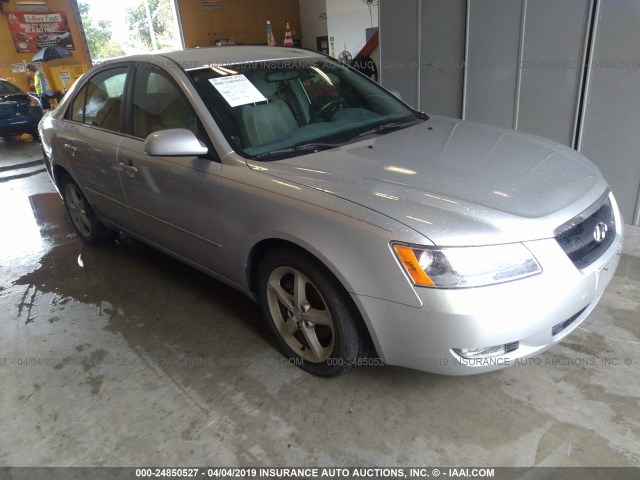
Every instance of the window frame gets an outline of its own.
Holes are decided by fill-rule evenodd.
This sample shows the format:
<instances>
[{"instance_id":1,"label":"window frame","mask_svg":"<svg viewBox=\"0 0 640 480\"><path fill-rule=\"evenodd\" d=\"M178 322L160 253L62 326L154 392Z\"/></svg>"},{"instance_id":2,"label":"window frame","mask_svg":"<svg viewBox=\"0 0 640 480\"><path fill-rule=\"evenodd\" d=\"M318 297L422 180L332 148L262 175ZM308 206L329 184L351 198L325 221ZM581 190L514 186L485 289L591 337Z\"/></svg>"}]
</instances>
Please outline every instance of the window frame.
<instances>
[{"instance_id":1,"label":"window frame","mask_svg":"<svg viewBox=\"0 0 640 480\"><path fill-rule=\"evenodd\" d=\"M132 62L125 62L112 65L107 68L101 69L97 71L85 80L79 88L76 94L71 100L65 112L64 119L78 125L82 125L89 128L93 128L120 135L126 135L126 122L125 112L127 112L129 84L131 82L132 72L134 68ZM117 70L126 68L124 85L121 100L120 117L119 122L120 126L120 130L114 130L95 125L87 124L85 112L86 107L88 87L91 82L96 76L101 75L112 70ZM73 118L74 108L75 103L82 95L83 113L82 122Z\"/></svg>"},{"instance_id":2,"label":"window frame","mask_svg":"<svg viewBox=\"0 0 640 480\"><path fill-rule=\"evenodd\" d=\"M200 138L198 133L199 127L199 118L193 106L175 80L162 68L152 64L144 64L136 67L128 87L129 99L126 106L128 110L125 120L126 121L125 130L128 135L134 138L143 140L147 137L141 137L135 134L134 115L134 104L136 97L136 81L140 78L148 78L154 73L161 76L171 85L178 96L189 108L193 114L195 124L196 132L192 132Z\"/></svg>"},{"instance_id":3,"label":"window frame","mask_svg":"<svg viewBox=\"0 0 640 480\"><path fill-rule=\"evenodd\" d=\"M67 103L62 119L69 122L89 128L94 128L133 139L144 143L146 139L133 135L133 125L132 121L134 88L136 75L140 69L146 69L154 71L167 79L194 113L196 124L196 137L208 147L209 153L201 157L221 164L221 158L215 148L197 111L183 90L173 77L162 67L152 63L147 63L127 61L113 64L98 70L88 77L82 80L81 84L74 88L74 95ZM84 123L84 112L82 122L72 119L74 103L82 96L83 107L86 106L86 97L88 89L88 85L94 77L110 70L117 69L127 67L120 117L121 131L115 131Z\"/></svg>"},{"instance_id":4,"label":"window frame","mask_svg":"<svg viewBox=\"0 0 640 480\"><path fill-rule=\"evenodd\" d=\"M209 149L209 153L201 157L220 163L221 159L214 146L196 110L186 94L175 79L162 67L152 63L143 63L139 62L131 68L127 83L127 101L125 107L125 125L124 134L133 139L143 142L147 139L134 135L133 115L135 88L135 81L142 70L147 70L151 73L157 73L165 78L175 89L180 97L192 111L195 119L196 132L193 132L199 140L203 142Z\"/></svg>"},{"instance_id":5,"label":"window frame","mask_svg":"<svg viewBox=\"0 0 640 480\"><path fill-rule=\"evenodd\" d=\"M83 125L88 126L84 121L84 117L86 102L86 95L88 88L88 82L82 85L75 96L71 100L64 118L74 123L78 123ZM78 120L74 118L75 110L75 105L76 101L80 100L80 97L82 97L81 104L82 102L82 119Z\"/></svg>"}]
</instances>

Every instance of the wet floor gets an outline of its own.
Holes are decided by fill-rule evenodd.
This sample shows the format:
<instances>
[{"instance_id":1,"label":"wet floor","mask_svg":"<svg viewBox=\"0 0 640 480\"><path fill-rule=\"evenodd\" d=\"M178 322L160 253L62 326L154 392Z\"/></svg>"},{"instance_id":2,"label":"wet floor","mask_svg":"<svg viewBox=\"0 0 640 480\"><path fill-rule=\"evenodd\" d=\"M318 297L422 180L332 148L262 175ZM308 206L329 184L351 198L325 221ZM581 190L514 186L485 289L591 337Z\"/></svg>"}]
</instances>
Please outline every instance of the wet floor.
<instances>
[{"instance_id":1,"label":"wet floor","mask_svg":"<svg viewBox=\"0 0 640 480\"><path fill-rule=\"evenodd\" d=\"M625 251L617 274L596 311L567 339L532 362L497 372L470 377L442 377L394 367L362 368L333 381L313 377L281 360L253 302L230 288L139 243L122 237L111 246L88 248L77 239L65 217L60 200L45 174L25 165L40 158L39 146L28 141L12 145L0 144L0 174L10 178L0 184L0 467L32 465L73 466L195 465L294 466L314 464L326 466L394 465L555 466L640 466L640 228L628 227Z\"/></svg>"}]
</instances>

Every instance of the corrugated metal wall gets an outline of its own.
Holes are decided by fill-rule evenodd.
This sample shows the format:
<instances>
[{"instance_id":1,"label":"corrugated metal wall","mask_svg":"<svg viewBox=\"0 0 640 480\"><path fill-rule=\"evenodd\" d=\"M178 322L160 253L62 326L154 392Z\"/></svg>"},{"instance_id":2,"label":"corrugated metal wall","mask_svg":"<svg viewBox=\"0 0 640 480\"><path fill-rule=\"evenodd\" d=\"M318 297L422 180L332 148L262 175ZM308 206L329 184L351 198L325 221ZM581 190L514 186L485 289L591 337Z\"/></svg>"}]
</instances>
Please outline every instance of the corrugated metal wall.
<instances>
[{"instance_id":1,"label":"corrugated metal wall","mask_svg":"<svg viewBox=\"0 0 640 480\"><path fill-rule=\"evenodd\" d=\"M640 10L640 0L601 0L598 4L594 24L593 46L585 89L585 100L578 147L585 155L595 161L613 188L626 221L640 226Z\"/></svg>"},{"instance_id":2,"label":"corrugated metal wall","mask_svg":"<svg viewBox=\"0 0 640 480\"><path fill-rule=\"evenodd\" d=\"M405 100L427 112L467 119L530 132L554 139L580 150L598 165L616 193L626 222L640 224L640 48L640 0L380 0L381 59L381 81L385 86L399 91Z\"/></svg>"}]
</instances>

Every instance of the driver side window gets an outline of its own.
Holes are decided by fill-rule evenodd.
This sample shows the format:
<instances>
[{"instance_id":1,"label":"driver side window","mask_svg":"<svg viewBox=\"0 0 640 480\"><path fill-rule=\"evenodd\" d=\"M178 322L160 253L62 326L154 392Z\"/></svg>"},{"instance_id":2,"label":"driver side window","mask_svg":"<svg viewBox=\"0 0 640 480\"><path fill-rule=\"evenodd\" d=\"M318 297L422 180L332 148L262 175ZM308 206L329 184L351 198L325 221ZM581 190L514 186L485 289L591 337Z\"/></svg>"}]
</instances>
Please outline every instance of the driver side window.
<instances>
[{"instance_id":1,"label":"driver side window","mask_svg":"<svg viewBox=\"0 0 640 480\"><path fill-rule=\"evenodd\" d=\"M158 70L139 68L136 74L132 106L133 110L133 134L138 137L143 138L156 131L177 128L185 128L197 134L196 127L196 116L192 108L173 82L166 76Z\"/></svg>"}]
</instances>

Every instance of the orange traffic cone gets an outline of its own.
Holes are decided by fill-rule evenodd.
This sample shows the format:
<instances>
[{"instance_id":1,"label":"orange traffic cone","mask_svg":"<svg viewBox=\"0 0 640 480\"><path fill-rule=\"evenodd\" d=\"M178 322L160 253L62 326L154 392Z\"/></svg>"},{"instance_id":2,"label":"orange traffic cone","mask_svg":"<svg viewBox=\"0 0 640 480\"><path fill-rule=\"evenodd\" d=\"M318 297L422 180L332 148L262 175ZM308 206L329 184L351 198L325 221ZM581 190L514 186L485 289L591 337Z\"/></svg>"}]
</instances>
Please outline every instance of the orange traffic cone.
<instances>
[{"instance_id":1,"label":"orange traffic cone","mask_svg":"<svg viewBox=\"0 0 640 480\"><path fill-rule=\"evenodd\" d=\"M287 47L292 47L294 46L292 38L292 35L289 23L287 21L286 26L285 33L284 46Z\"/></svg>"}]
</instances>

